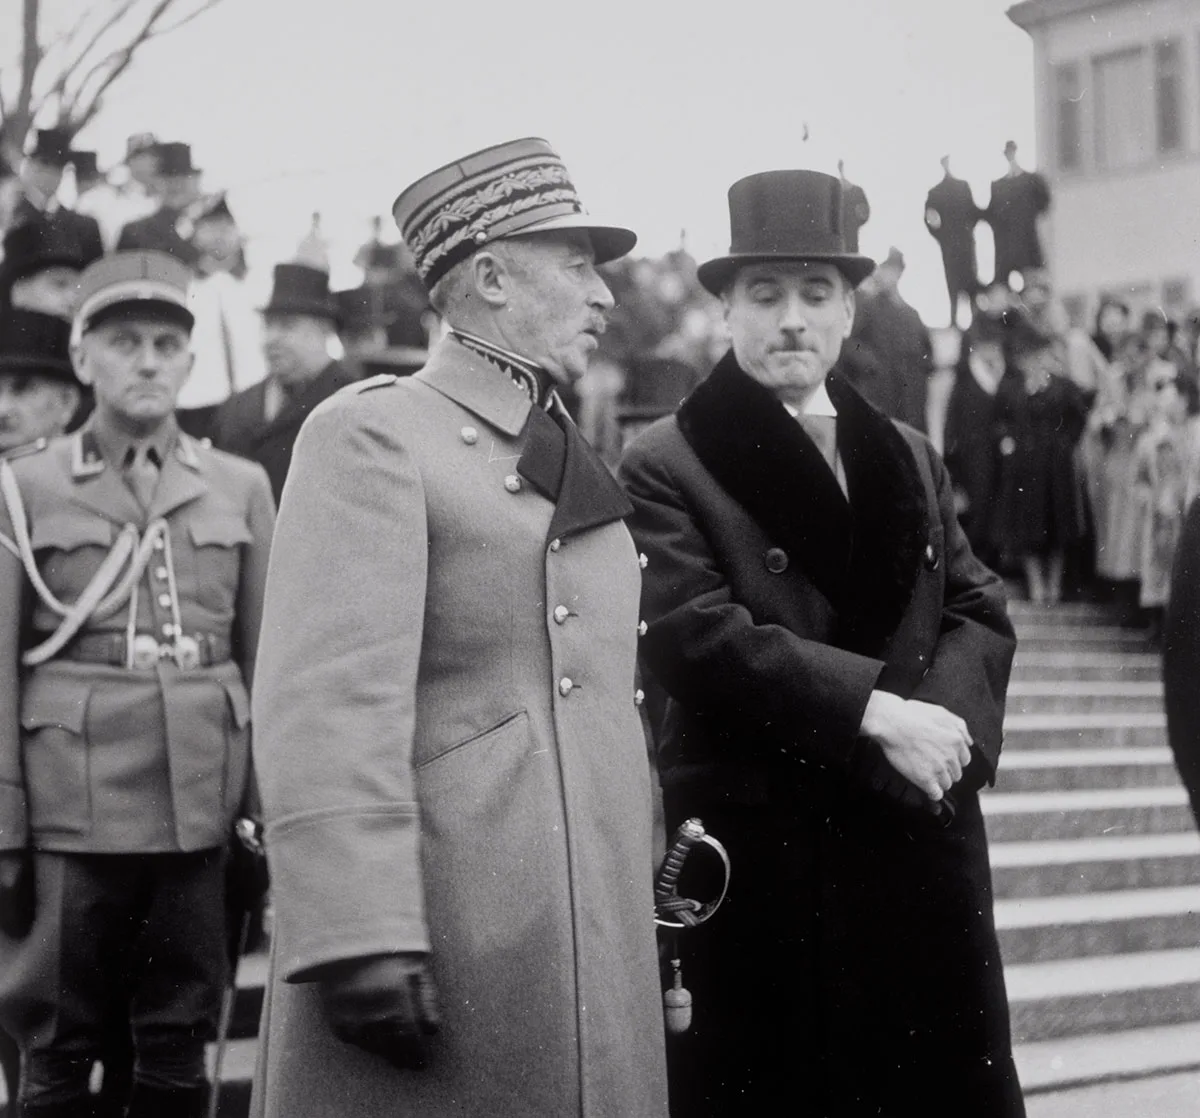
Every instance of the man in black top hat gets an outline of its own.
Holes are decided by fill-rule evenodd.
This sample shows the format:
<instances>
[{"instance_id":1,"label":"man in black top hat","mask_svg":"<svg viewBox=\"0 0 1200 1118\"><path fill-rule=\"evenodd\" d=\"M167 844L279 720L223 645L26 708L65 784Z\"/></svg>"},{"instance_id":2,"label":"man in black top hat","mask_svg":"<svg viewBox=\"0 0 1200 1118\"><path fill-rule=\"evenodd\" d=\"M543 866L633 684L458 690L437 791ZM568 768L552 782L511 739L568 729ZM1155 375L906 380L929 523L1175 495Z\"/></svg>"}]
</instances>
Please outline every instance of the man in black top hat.
<instances>
[{"instance_id":1,"label":"man in black top hat","mask_svg":"<svg viewBox=\"0 0 1200 1118\"><path fill-rule=\"evenodd\" d=\"M85 250L73 232L59 223L31 221L12 227L5 235L3 241L3 258L0 262L0 310L8 307L54 315L68 322L72 319L76 302L78 276L86 264Z\"/></svg>"},{"instance_id":2,"label":"man in black top hat","mask_svg":"<svg viewBox=\"0 0 1200 1118\"><path fill-rule=\"evenodd\" d=\"M159 207L152 215L126 224L117 241L117 250L155 250L168 253L193 268L200 253L190 244L190 238L180 231L179 224L186 208L199 198L201 170L193 166L190 144L177 142L158 143L153 150L157 161L156 187L159 198Z\"/></svg>"},{"instance_id":3,"label":"man in black top hat","mask_svg":"<svg viewBox=\"0 0 1200 1118\"><path fill-rule=\"evenodd\" d=\"M979 286L974 231L982 215L974 200L969 183L952 175L949 155L942 157L943 178L927 194L924 216L926 227L940 246L950 305L950 326L956 325L961 297L965 296L969 312Z\"/></svg>"},{"instance_id":4,"label":"man in black top hat","mask_svg":"<svg viewBox=\"0 0 1200 1118\"><path fill-rule=\"evenodd\" d=\"M75 212L60 204L57 195L66 165L71 161L70 136L66 129L37 129L33 144L23 159L18 173L20 196L14 209L10 227L25 223L44 223L75 238L81 247L85 265L103 255L104 248L99 227L93 218Z\"/></svg>"},{"instance_id":5,"label":"man in black top hat","mask_svg":"<svg viewBox=\"0 0 1200 1118\"><path fill-rule=\"evenodd\" d=\"M999 755L1006 683L1015 644L1000 579L975 559L958 525L947 471L925 437L878 412L845 381L839 358L854 316L855 289L875 265L844 247L840 183L831 176L800 170L754 174L730 188L732 251L699 267L699 280L723 302L732 348L675 413L648 428L627 449L620 471L635 508L630 529L648 560L643 576L643 666L668 695L656 740L668 829L695 814L728 849L733 869L726 906L708 923L679 935L684 980L696 999L693 1029L668 1049L674 1116L772 1113L783 1098L812 1115L940 1113L1005 1118L1024 1114L1011 1049L1005 988L992 914L987 846L977 789L992 779Z\"/></svg>"},{"instance_id":6,"label":"man in black top hat","mask_svg":"<svg viewBox=\"0 0 1200 1118\"><path fill-rule=\"evenodd\" d=\"M328 273L302 264L286 263L275 266L271 299L263 309L265 345L268 373L266 379L232 396L218 408L211 430L215 446L261 463L267 471L277 503L281 495L299 428L315 406L356 378L329 355L329 342L336 330L340 316L337 302L330 290Z\"/></svg>"},{"instance_id":7,"label":"man in black top hat","mask_svg":"<svg viewBox=\"0 0 1200 1118\"><path fill-rule=\"evenodd\" d=\"M1009 165L1006 174L991 183L991 196L983 216L992 228L995 245L995 283L1010 284L1010 274L1043 267L1045 262L1038 228L1038 220L1050 207L1051 195L1048 183L1040 173L1023 170L1017 159L1017 144L1010 140L1005 145L1004 154Z\"/></svg>"}]
</instances>

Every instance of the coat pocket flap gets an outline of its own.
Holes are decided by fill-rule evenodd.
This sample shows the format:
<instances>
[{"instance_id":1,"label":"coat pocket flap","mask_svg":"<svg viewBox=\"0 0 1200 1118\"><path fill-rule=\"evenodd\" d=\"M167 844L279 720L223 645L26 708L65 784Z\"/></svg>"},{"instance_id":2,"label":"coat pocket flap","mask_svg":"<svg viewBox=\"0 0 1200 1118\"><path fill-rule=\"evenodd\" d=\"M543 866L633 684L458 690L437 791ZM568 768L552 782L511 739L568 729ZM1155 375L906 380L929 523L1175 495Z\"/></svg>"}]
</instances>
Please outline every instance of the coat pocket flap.
<instances>
[{"instance_id":1,"label":"coat pocket flap","mask_svg":"<svg viewBox=\"0 0 1200 1118\"><path fill-rule=\"evenodd\" d=\"M224 686L228 699L230 711L235 725L238 730L243 729L250 722L251 710L247 691L241 680L235 681L225 681Z\"/></svg>"},{"instance_id":2,"label":"coat pocket flap","mask_svg":"<svg viewBox=\"0 0 1200 1118\"><path fill-rule=\"evenodd\" d=\"M61 727L77 735L83 735L88 703L92 684L86 681L57 676L51 679L41 680L35 675L24 690L21 707L21 726L30 731L47 727Z\"/></svg>"},{"instance_id":3,"label":"coat pocket flap","mask_svg":"<svg viewBox=\"0 0 1200 1118\"><path fill-rule=\"evenodd\" d=\"M114 527L110 522L94 516L56 514L38 518L30 526L31 543L34 550L48 549L69 551L85 546L111 547L114 537Z\"/></svg>"},{"instance_id":4,"label":"coat pocket flap","mask_svg":"<svg viewBox=\"0 0 1200 1118\"><path fill-rule=\"evenodd\" d=\"M191 540L196 547L210 546L231 547L252 542L252 536L248 526L243 519L233 516L207 516L198 518L188 526Z\"/></svg>"}]
</instances>

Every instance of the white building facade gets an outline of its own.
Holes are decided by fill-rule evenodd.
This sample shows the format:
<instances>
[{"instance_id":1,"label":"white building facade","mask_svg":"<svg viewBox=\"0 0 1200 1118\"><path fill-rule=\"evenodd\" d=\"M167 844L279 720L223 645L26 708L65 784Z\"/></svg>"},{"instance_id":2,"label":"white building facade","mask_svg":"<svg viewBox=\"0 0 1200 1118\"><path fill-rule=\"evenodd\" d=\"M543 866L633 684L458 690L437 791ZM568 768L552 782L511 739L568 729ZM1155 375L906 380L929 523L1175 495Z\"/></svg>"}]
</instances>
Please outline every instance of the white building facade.
<instances>
[{"instance_id":1,"label":"white building facade","mask_svg":"<svg viewBox=\"0 0 1200 1118\"><path fill-rule=\"evenodd\" d=\"M1048 264L1056 287L1075 323L1088 324L1103 293L1121 296L1137 310L1157 305L1175 317L1200 302L1200 0L1027 0L1008 10L1009 18L1033 39L1039 169L1051 183L1054 204L1043 228Z\"/></svg>"}]
</instances>

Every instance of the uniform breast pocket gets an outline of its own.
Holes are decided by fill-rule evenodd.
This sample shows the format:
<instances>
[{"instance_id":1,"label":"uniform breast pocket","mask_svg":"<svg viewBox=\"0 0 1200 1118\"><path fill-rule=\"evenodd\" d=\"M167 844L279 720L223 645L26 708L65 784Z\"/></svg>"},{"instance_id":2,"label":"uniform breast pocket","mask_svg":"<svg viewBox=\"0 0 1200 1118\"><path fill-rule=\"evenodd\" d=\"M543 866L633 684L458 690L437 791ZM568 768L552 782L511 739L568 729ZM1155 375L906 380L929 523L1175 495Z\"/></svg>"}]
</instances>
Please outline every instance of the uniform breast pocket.
<instances>
[{"instance_id":1,"label":"uniform breast pocket","mask_svg":"<svg viewBox=\"0 0 1200 1118\"><path fill-rule=\"evenodd\" d=\"M229 611L236 596L241 564L241 547L253 540L248 526L242 518L230 515L199 518L189 525L189 535L194 551L197 581L196 586L196 599L208 609L218 612Z\"/></svg>"},{"instance_id":2,"label":"uniform breast pocket","mask_svg":"<svg viewBox=\"0 0 1200 1118\"><path fill-rule=\"evenodd\" d=\"M42 577L53 594L65 602L73 602L90 580L110 549L114 539L115 525L100 517L68 512L39 518L30 525L30 540Z\"/></svg>"},{"instance_id":3,"label":"uniform breast pocket","mask_svg":"<svg viewBox=\"0 0 1200 1118\"><path fill-rule=\"evenodd\" d=\"M41 678L35 675L31 679L22 698L21 718L23 755L31 828L34 833L87 834L91 825L91 806L86 721L91 685L84 681L59 677Z\"/></svg>"}]
</instances>

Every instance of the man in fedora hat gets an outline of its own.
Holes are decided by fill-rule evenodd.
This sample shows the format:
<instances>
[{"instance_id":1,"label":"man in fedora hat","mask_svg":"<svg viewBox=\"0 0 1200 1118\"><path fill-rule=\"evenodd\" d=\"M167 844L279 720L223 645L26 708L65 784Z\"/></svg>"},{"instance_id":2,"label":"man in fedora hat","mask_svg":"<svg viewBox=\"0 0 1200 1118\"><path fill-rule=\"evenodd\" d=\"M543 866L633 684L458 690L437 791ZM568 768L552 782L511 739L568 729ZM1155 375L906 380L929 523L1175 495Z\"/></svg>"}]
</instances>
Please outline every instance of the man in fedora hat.
<instances>
[{"instance_id":1,"label":"man in fedora hat","mask_svg":"<svg viewBox=\"0 0 1200 1118\"><path fill-rule=\"evenodd\" d=\"M181 220L187 207L199 198L202 172L193 165L190 145L179 142L162 142L152 148L156 161L155 192L158 198L158 208L146 217L131 221L123 227L117 242L117 250L150 250L164 252L178 259L190 267L194 267L198 254L190 240L190 227Z\"/></svg>"},{"instance_id":2,"label":"man in fedora hat","mask_svg":"<svg viewBox=\"0 0 1200 1118\"><path fill-rule=\"evenodd\" d=\"M650 787L634 684L640 562L623 522L629 502L564 412L556 390L583 375L614 301L594 266L630 251L635 234L588 217L561 160L544 140L522 139L473 153L422 178L399 196L393 212L449 331L415 375L364 380L318 407L303 430L284 497L268 596L254 716L277 920L253 1113L274 1118L396 1114L655 1117L666 1114L661 1008L652 917Z\"/></svg>"},{"instance_id":3,"label":"man in fedora hat","mask_svg":"<svg viewBox=\"0 0 1200 1118\"><path fill-rule=\"evenodd\" d=\"M630 528L649 561L643 582L643 665L668 696L656 741L668 828L695 814L726 844L734 868L726 906L704 927L681 934L682 970L696 1003L693 1029L669 1048L673 1115L766 1114L790 1097L804 1113L831 1115L939 1113L1010 1118L1023 1110L1011 1055L1005 992L992 914L987 848L976 790L993 777L1000 749L1004 694L1014 643L1000 580L973 557L956 520L950 481L925 438L876 411L840 375L839 356L853 320L856 286L874 269L871 260L844 249L838 179L799 169L751 175L729 189L733 248L698 268L700 281L723 302L732 349L671 417L660 420L629 445L620 472L636 510Z\"/></svg>"},{"instance_id":4,"label":"man in fedora hat","mask_svg":"<svg viewBox=\"0 0 1200 1118\"><path fill-rule=\"evenodd\" d=\"M211 422L211 434L216 446L260 463L267 470L277 502L281 495L300 428L315 406L357 378L329 355L329 344L340 319L340 310L330 289L328 273L302 264L288 263L276 265L270 301L262 310L266 376L220 403Z\"/></svg>"},{"instance_id":5,"label":"man in fedora hat","mask_svg":"<svg viewBox=\"0 0 1200 1118\"><path fill-rule=\"evenodd\" d=\"M187 268L156 253L119 253L94 263L82 276L72 355L77 374L95 388L96 408L86 427L0 465L0 945L0 1025L20 1042L24 1056L21 1114L29 1118L89 1118L99 1112L88 1087L92 1064L106 1055L116 1016L132 1034L136 1058L128 1118L191 1118L206 1110L205 1043L213 1038L228 967L223 901L226 844L249 787L249 698L274 509L262 469L203 446L177 430L174 398L190 367Z\"/></svg>"},{"instance_id":6,"label":"man in fedora hat","mask_svg":"<svg viewBox=\"0 0 1200 1118\"><path fill-rule=\"evenodd\" d=\"M73 237L79 244L86 264L100 257L104 248L99 226L93 218L73 211L60 203L57 197L65 169L71 158L70 135L64 128L37 129L18 170L20 193L10 221L10 227L26 223L37 223L51 226L56 231Z\"/></svg>"}]
</instances>

